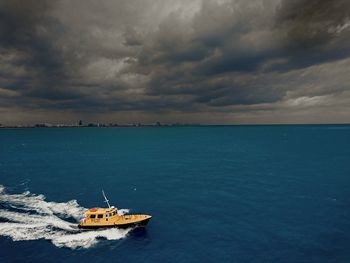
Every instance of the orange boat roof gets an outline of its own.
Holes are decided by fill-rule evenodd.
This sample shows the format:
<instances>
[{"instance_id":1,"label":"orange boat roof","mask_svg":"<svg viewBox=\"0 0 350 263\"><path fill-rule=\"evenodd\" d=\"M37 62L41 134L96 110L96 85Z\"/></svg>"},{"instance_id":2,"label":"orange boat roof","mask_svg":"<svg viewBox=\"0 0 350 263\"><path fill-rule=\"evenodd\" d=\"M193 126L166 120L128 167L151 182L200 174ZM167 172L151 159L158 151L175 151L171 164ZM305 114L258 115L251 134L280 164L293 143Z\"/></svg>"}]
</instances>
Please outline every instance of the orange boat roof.
<instances>
[{"instance_id":1,"label":"orange boat roof","mask_svg":"<svg viewBox=\"0 0 350 263\"><path fill-rule=\"evenodd\" d=\"M110 212L116 210L116 208L91 208L85 212L89 214L92 213L103 213Z\"/></svg>"}]
</instances>

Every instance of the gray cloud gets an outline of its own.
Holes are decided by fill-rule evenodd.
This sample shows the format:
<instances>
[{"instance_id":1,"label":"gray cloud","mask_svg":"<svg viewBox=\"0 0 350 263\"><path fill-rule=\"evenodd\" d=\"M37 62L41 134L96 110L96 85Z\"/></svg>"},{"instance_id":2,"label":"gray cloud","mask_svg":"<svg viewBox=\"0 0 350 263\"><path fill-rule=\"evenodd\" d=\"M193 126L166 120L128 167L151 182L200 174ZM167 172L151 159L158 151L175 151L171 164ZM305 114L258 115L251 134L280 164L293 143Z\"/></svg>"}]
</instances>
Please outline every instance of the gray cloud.
<instances>
[{"instance_id":1,"label":"gray cloud","mask_svg":"<svg viewBox=\"0 0 350 263\"><path fill-rule=\"evenodd\" d=\"M279 7L277 17L277 23L278 23L287 28L286 34L291 46L300 47L308 47L313 48L319 45L326 44L333 40L334 36L342 31L342 27L349 22L350 12L350 5L349 1L343 0L332 1L330 0L311 0L307 1L303 0L291 1L284 0Z\"/></svg>"},{"instance_id":2,"label":"gray cloud","mask_svg":"<svg viewBox=\"0 0 350 263\"><path fill-rule=\"evenodd\" d=\"M184 0L84 1L23 1L17 0L0 2L0 106L2 119L8 120L10 115L24 116L20 111L33 112L33 121L42 118L53 116L61 120L66 113L67 118L87 117L94 114L103 120L120 119L125 120L125 113L129 114L131 121L151 121L158 120L197 122L251 122L272 122L281 120L283 115L295 122L323 118L324 110L337 109L343 112L350 112L349 106L344 102L340 110L337 100L347 101L349 81L346 76L349 69L350 5L346 0L301 0L295 1L281 0L198 0L189 2ZM296 116L291 117L290 111L296 112Z\"/></svg>"},{"instance_id":3,"label":"gray cloud","mask_svg":"<svg viewBox=\"0 0 350 263\"><path fill-rule=\"evenodd\" d=\"M290 56L290 63L284 68L293 68L306 67L328 61L338 60L349 56L350 52L349 44L350 34L348 28L350 20L350 5L349 1L339 0L335 1L323 0L315 0L307 1L303 0L293 1L286 0L282 2L277 11L276 26L279 30L285 49L285 56Z\"/></svg>"}]
</instances>

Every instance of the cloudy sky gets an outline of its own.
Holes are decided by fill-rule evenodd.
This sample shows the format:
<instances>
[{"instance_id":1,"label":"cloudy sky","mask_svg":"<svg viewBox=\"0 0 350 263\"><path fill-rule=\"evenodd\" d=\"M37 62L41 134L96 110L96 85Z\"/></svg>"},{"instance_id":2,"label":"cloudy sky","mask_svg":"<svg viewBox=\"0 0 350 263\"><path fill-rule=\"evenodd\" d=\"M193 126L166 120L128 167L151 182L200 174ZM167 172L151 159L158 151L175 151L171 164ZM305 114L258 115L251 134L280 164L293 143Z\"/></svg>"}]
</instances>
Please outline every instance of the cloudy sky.
<instances>
[{"instance_id":1,"label":"cloudy sky","mask_svg":"<svg viewBox=\"0 0 350 263\"><path fill-rule=\"evenodd\" d=\"M218 124L261 123L350 123L350 1L346 0L134 0L75 0L71 1L17 0L0 0L0 124L26 124L39 122L70 123L78 120L125 123L139 122L150 123L158 121L166 123L178 122Z\"/></svg>"}]
</instances>

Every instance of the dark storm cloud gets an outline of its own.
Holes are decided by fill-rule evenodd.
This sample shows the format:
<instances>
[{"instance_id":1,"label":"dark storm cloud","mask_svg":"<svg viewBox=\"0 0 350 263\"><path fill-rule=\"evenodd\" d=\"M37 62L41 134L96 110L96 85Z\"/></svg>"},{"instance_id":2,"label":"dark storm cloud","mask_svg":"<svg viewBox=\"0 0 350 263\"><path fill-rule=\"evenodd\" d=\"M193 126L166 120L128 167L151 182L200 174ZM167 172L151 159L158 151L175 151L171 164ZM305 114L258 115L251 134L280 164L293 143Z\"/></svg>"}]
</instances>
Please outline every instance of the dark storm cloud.
<instances>
[{"instance_id":1,"label":"dark storm cloud","mask_svg":"<svg viewBox=\"0 0 350 263\"><path fill-rule=\"evenodd\" d=\"M349 44L350 38L350 34L348 30L344 30L348 27L350 19L350 2L345 0L304 0L290 1L284 0L277 10L276 17L276 27L279 28L285 51L285 56L289 56L290 60L290 64L280 68L282 69L298 68L318 64L327 61L337 60L346 57L350 56L350 48Z\"/></svg>"},{"instance_id":2,"label":"dark storm cloud","mask_svg":"<svg viewBox=\"0 0 350 263\"><path fill-rule=\"evenodd\" d=\"M54 49L51 43L52 39L52 31L56 30L54 21L50 18L45 16L46 9L50 8L48 2L44 1L3 1L0 5L0 45L4 55L13 56L20 54L18 58L9 62L14 67L21 66L25 72L22 76L17 78L13 76L15 72L7 72L4 78L12 79L12 83L5 86L7 88L19 90L24 94L36 97L45 94L52 96L52 94L47 88L54 82L60 82L63 74L62 66L63 62ZM49 28L50 35L47 33Z\"/></svg>"},{"instance_id":3,"label":"dark storm cloud","mask_svg":"<svg viewBox=\"0 0 350 263\"><path fill-rule=\"evenodd\" d=\"M230 74L237 72L254 72L264 60L276 55L280 51L276 51L270 46L272 34L267 29L272 25L274 12L270 1L256 2L253 6L240 1L227 2L223 4L212 1L205 1L198 12L188 26L190 33L185 30L181 30L182 21L178 21L177 16L168 18L156 33L155 44L150 46L143 50L141 58L147 58L140 62L158 71L152 79L148 94L154 95L161 94L184 94L196 97L188 103L196 102L204 104L220 106L219 100L223 102L222 107L230 103L234 104L238 103L247 104L262 103L276 98L276 95L268 99L259 92L257 94L252 87L245 87L236 84L234 79L227 80L227 75L224 81L215 78L215 84L210 84L215 76ZM157 69L160 63L168 70ZM214 99L218 103L211 103ZM171 26L176 29L170 30Z\"/></svg>"},{"instance_id":4,"label":"dark storm cloud","mask_svg":"<svg viewBox=\"0 0 350 263\"><path fill-rule=\"evenodd\" d=\"M178 112L198 113L245 111L252 113L257 108L277 112L289 107L314 107L335 102L335 98L347 96L347 78L339 73L349 67L348 60L350 49L350 3L344 0L299 0L295 1L281 0L197 0L189 2L184 0L84 1L16 1L0 2L0 107L9 108L11 104L27 109L33 108L50 111L63 110L109 114L120 111L148 112L155 115Z\"/></svg>"},{"instance_id":5,"label":"dark storm cloud","mask_svg":"<svg viewBox=\"0 0 350 263\"><path fill-rule=\"evenodd\" d=\"M284 1L274 6L266 0L262 5L248 5L238 1L234 1L227 4L220 4L212 2L206 2L193 20L193 33L189 36L179 33L169 39L180 39L170 51L176 53L171 55L183 60L164 59L170 68L169 61L177 63L172 71L158 74L153 80L150 90L151 94L190 94L197 98L194 101L217 107L240 104L253 104L279 102L292 87L283 87L275 88L273 84L262 79L238 84L235 78L237 72L256 74L263 68L266 73L277 71L287 72L291 70L297 70L327 62L345 58L349 56L349 32L346 27L349 22L349 1ZM196 46L197 50L205 50L201 58L181 70L181 63L193 62L186 57L181 56L180 49L175 46L179 43L187 47ZM146 50L151 54L170 54L166 51L169 45L164 48L158 45L155 50ZM272 60L285 62L272 64L265 68L264 63L268 63ZM160 30L164 39L169 40L167 33ZM229 8L239 4L239 8Z\"/></svg>"},{"instance_id":6,"label":"dark storm cloud","mask_svg":"<svg viewBox=\"0 0 350 263\"><path fill-rule=\"evenodd\" d=\"M23 96L53 100L63 100L69 98L76 97L76 91L66 89L67 70L65 66L66 62L61 52L60 47L56 46L56 41L61 35L65 33L65 28L58 20L48 14L53 7L52 1L34 0L25 1L17 0L12 1L3 1L0 5L0 46L4 56L16 58L7 62L15 68L20 66L24 72L21 77L16 77L14 71L5 73L2 77L12 80L10 84L5 86L5 88L19 90Z\"/></svg>"},{"instance_id":7,"label":"dark storm cloud","mask_svg":"<svg viewBox=\"0 0 350 263\"><path fill-rule=\"evenodd\" d=\"M329 43L335 36L337 29L339 30L343 25L349 22L350 14L350 2L346 0L298 0L292 1L284 0L278 9L277 18L277 23L278 23L287 28L287 38L291 47L299 48L308 47L312 48Z\"/></svg>"}]
</instances>

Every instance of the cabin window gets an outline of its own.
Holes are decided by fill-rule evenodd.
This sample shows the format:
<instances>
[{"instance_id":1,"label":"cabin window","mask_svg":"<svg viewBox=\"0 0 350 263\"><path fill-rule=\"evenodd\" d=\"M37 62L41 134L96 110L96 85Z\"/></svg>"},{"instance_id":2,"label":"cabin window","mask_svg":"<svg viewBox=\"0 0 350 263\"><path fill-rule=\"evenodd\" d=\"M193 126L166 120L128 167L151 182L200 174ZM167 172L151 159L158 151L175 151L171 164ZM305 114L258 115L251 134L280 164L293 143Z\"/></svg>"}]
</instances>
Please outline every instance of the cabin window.
<instances>
[{"instance_id":1,"label":"cabin window","mask_svg":"<svg viewBox=\"0 0 350 263\"><path fill-rule=\"evenodd\" d=\"M90 215L91 220L92 219L96 218L96 215L92 214L93 215Z\"/></svg>"},{"instance_id":2,"label":"cabin window","mask_svg":"<svg viewBox=\"0 0 350 263\"><path fill-rule=\"evenodd\" d=\"M103 214L99 214L98 213L97 218L103 218Z\"/></svg>"}]
</instances>

